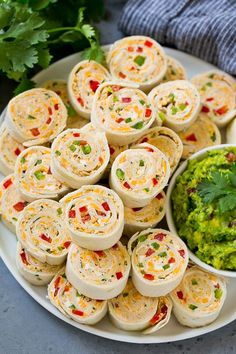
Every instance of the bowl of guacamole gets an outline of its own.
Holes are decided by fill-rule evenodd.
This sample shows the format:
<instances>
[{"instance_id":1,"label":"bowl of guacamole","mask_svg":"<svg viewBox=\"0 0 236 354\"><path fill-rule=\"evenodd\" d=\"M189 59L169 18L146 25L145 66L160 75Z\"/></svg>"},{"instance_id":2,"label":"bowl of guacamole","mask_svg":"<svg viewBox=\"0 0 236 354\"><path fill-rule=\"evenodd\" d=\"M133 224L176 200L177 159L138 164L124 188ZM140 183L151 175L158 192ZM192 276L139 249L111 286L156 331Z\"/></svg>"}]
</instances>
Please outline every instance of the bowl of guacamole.
<instances>
[{"instance_id":1,"label":"bowl of guacamole","mask_svg":"<svg viewBox=\"0 0 236 354\"><path fill-rule=\"evenodd\" d=\"M182 163L172 178L168 188L167 197L167 222L170 230L178 235L184 240L188 247L191 259L200 266L209 271L222 275L232 277L236 277L236 145L228 144L209 147L198 152Z\"/></svg>"}]
</instances>

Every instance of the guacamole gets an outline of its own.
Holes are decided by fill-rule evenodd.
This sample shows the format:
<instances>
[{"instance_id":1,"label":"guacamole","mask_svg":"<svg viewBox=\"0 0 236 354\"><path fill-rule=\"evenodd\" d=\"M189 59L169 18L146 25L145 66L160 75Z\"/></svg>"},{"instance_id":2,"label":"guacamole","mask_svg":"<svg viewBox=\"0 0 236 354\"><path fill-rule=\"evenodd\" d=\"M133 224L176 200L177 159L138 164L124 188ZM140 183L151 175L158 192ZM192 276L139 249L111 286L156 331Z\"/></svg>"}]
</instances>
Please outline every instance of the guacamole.
<instances>
[{"instance_id":1,"label":"guacamole","mask_svg":"<svg viewBox=\"0 0 236 354\"><path fill-rule=\"evenodd\" d=\"M185 171L177 178L175 187L171 195L174 220L180 237L184 239L188 246L196 255L200 259L218 269L232 270L236 270L236 208L229 205L229 209L223 212L219 206L219 200L205 201L204 194L199 192L199 185L202 185L203 181L211 181L213 174L217 172L223 176L225 176L232 171L232 166L236 164L236 147L231 147L211 151L201 160L194 159L189 162ZM233 171L234 181L236 176ZM224 194L224 185L222 185L223 192ZM234 191L231 195L235 196ZM218 188L217 183L215 189Z\"/></svg>"}]
</instances>

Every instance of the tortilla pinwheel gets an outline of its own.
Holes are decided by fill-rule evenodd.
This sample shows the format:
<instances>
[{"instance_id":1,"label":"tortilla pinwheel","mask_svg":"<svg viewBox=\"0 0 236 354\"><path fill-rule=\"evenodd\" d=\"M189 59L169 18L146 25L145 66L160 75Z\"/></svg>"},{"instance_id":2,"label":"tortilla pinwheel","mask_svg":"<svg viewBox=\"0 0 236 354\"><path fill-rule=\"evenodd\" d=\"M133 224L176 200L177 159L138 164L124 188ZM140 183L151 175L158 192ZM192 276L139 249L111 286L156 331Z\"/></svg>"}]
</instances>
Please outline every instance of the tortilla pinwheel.
<instances>
[{"instance_id":1,"label":"tortilla pinwheel","mask_svg":"<svg viewBox=\"0 0 236 354\"><path fill-rule=\"evenodd\" d=\"M15 178L14 174L10 174L1 181L0 186L0 211L1 219L6 226L14 233L16 232L16 223L21 213L25 207L28 203L26 201L19 192Z\"/></svg>"},{"instance_id":2,"label":"tortilla pinwheel","mask_svg":"<svg viewBox=\"0 0 236 354\"><path fill-rule=\"evenodd\" d=\"M105 187L98 185L86 185L74 192L68 194L60 201L64 207L65 211L65 220L68 230L70 230L73 242L82 247L92 250L101 250L109 248L118 242L122 234L124 223L124 209L122 201L115 192Z\"/></svg>"},{"instance_id":3,"label":"tortilla pinwheel","mask_svg":"<svg viewBox=\"0 0 236 354\"><path fill-rule=\"evenodd\" d=\"M164 153L168 158L170 166L172 173L176 168L181 158L183 151L183 145L181 140L177 134L172 130L166 127L162 126L163 127L155 127L148 130L133 144L147 143L153 145Z\"/></svg>"},{"instance_id":4,"label":"tortilla pinwheel","mask_svg":"<svg viewBox=\"0 0 236 354\"><path fill-rule=\"evenodd\" d=\"M48 287L48 297L50 301L61 313L79 323L90 325L96 324L106 315L107 311L107 301L95 300L87 297L79 293L69 282L66 277L65 268L62 268L55 276L51 282Z\"/></svg>"},{"instance_id":5,"label":"tortilla pinwheel","mask_svg":"<svg viewBox=\"0 0 236 354\"><path fill-rule=\"evenodd\" d=\"M66 108L60 97L55 92L41 88L35 88L30 90L29 90L22 93L13 98L8 104L5 121L8 129L13 138L22 143L27 147L42 144L50 141L56 137L66 126L67 114Z\"/></svg>"},{"instance_id":6,"label":"tortilla pinwheel","mask_svg":"<svg viewBox=\"0 0 236 354\"><path fill-rule=\"evenodd\" d=\"M37 199L45 198L49 198L56 199L65 194L69 189L66 185L61 183L52 173L50 168L51 158L51 149L41 146L34 146L24 150L18 157L16 162L15 169L15 175L17 184L20 192L25 199L30 202Z\"/></svg>"},{"instance_id":7,"label":"tortilla pinwheel","mask_svg":"<svg viewBox=\"0 0 236 354\"><path fill-rule=\"evenodd\" d=\"M165 207L166 197L164 192L162 191L154 198L152 200L147 206L140 208L141 207L135 208L131 208L125 207L124 210L125 223L124 230L124 234L129 237L130 237L136 233L146 229L155 227L163 218L165 214Z\"/></svg>"},{"instance_id":8,"label":"tortilla pinwheel","mask_svg":"<svg viewBox=\"0 0 236 354\"><path fill-rule=\"evenodd\" d=\"M108 54L107 59L108 65L113 79L120 80L127 82L138 84L143 91L149 90L160 82L166 73L167 67L167 60L163 49L156 41L149 37L143 36L130 36L117 41L112 45Z\"/></svg>"},{"instance_id":9,"label":"tortilla pinwheel","mask_svg":"<svg viewBox=\"0 0 236 354\"><path fill-rule=\"evenodd\" d=\"M18 155L24 150L24 146L20 143L15 140L10 134L7 129L5 123L2 123L1 127L0 128L0 172L4 174L4 175L8 175L14 171L15 163Z\"/></svg>"},{"instance_id":10,"label":"tortilla pinwheel","mask_svg":"<svg viewBox=\"0 0 236 354\"><path fill-rule=\"evenodd\" d=\"M180 238L163 229L147 229L131 237L128 244L128 250L131 256L132 264L132 280L137 290L143 295L153 297L164 296L178 286L184 275L188 262L188 252L185 244Z\"/></svg>"},{"instance_id":11,"label":"tortilla pinwheel","mask_svg":"<svg viewBox=\"0 0 236 354\"><path fill-rule=\"evenodd\" d=\"M159 194L167 184L170 176L170 169L167 157L158 149L152 145L145 143L143 143L123 152L117 156L112 166L110 177L110 185L112 189L116 191L123 201L125 206L132 208L143 207L149 204L153 198Z\"/></svg>"},{"instance_id":12,"label":"tortilla pinwheel","mask_svg":"<svg viewBox=\"0 0 236 354\"><path fill-rule=\"evenodd\" d=\"M165 83L161 84L153 89L148 95L155 108L156 108L157 114L162 120L163 124L167 126L175 131L180 131L188 127L196 120L201 108L200 96L196 87L190 82L186 80L176 80L174 81L169 81Z\"/></svg>"},{"instance_id":13,"label":"tortilla pinwheel","mask_svg":"<svg viewBox=\"0 0 236 354\"><path fill-rule=\"evenodd\" d=\"M92 251L73 244L70 248L67 260L66 269L66 275L68 280L78 291L80 293L93 299L107 300L119 295L123 290L127 282L130 270L130 257L125 247L119 242L109 249L97 251Z\"/></svg>"},{"instance_id":14,"label":"tortilla pinwheel","mask_svg":"<svg viewBox=\"0 0 236 354\"><path fill-rule=\"evenodd\" d=\"M236 114L236 81L229 75L221 71L217 70L212 70L195 76L191 79L192 83L196 86L199 91L201 98L202 103L202 107L201 111L207 114L218 127L224 127Z\"/></svg>"},{"instance_id":15,"label":"tortilla pinwheel","mask_svg":"<svg viewBox=\"0 0 236 354\"><path fill-rule=\"evenodd\" d=\"M178 133L179 136L182 141L183 145L183 150L182 159L186 159L196 152L206 147L221 144L221 135L219 130L214 122L204 113L200 113L198 118L190 127L185 130Z\"/></svg>"},{"instance_id":16,"label":"tortilla pinwheel","mask_svg":"<svg viewBox=\"0 0 236 354\"><path fill-rule=\"evenodd\" d=\"M52 147L52 152L51 169L53 174L62 182L73 188L78 188L86 184L94 184L100 180L107 166L110 157L109 148L105 134L103 132L89 131L84 130L86 126L81 129L70 129L66 130L60 134L58 136L53 142Z\"/></svg>"},{"instance_id":17,"label":"tortilla pinwheel","mask_svg":"<svg viewBox=\"0 0 236 354\"><path fill-rule=\"evenodd\" d=\"M140 294L134 286L131 279L129 279L125 288L121 294L114 298L108 301L108 308L110 317L115 326L121 329L129 331L143 331L144 334L154 333L166 325L169 321L172 308L172 303L168 297L146 297Z\"/></svg>"},{"instance_id":18,"label":"tortilla pinwheel","mask_svg":"<svg viewBox=\"0 0 236 354\"><path fill-rule=\"evenodd\" d=\"M16 260L16 264L19 271L22 276L30 283L34 285L40 286L48 284L54 276L60 269L62 265L50 265L46 263L43 263L38 260L29 253L21 246L20 242L17 243Z\"/></svg>"},{"instance_id":19,"label":"tortilla pinwheel","mask_svg":"<svg viewBox=\"0 0 236 354\"><path fill-rule=\"evenodd\" d=\"M42 87L49 90L56 92L56 93L62 100L67 109L68 116L66 126L68 128L81 128L86 124L88 123L87 119L84 118L78 115L78 114L75 110L71 104L69 100L67 83L66 80L63 80L60 79L56 80L49 80L44 83L43 83Z\"/></svg>"},{"instance_id":20,"label":"tortilla pinwheel","mask_svg":"<svg viewBox=\"0 0 236 354\"><path fill-rule=\"evenodd\" d=\"M20 215L16 227L16 233L18 239L27 252L43 263L47 263L51 265L60 265L65 261L71 241L71 236L64 223L65 216L63 210L62 205L55 201L47 199L41 199L31 203L26 206Z\"/></svg>"},{"instance_id":21,"label":"tortilla pinwheel","mask_svg":"<svg viewBox=\"0 0 236 354\"><path fill-rule=\"evenodd\" d=\"M162 83L170 81L179 80L185 80L187 79L187 75L185 69L179 61L173 57L167 56L167 70L162 80Z\"/></svg>"},{"instance_id":22,"label":"tortilla pinwheel","mask_svg":"<svg viewBox=\"0 0 236 354\"><path fill-rule=\"evenodd\" d=\"M209 273L195 266L190 266L186 272L181 283L172 291L170 295L173 302L173 311L178 321L183 325L190 327L198 327L205 326L213 322L218 316L224 303L227 293L225 280L211 273Z\"/></svg>"},{"instance_id":23,"label":"tortilla pinwheel","mask_svg":"<svg viewBox=\"0 0 236 354\"><path fill-rule=\"evenodd\" d=\"M110 75L106 68L100 64L92 60L85 60L78 63L72 70L69 76L68 85L68 92L70 100L75 110L83 117L89 119L90 117L94 95L100 84L110 79Z\"/></svg>"},{"instance_id":24,"label":"tortilla pinwheel","mask_svg":"<svg viewBox=\"0 0 236 354\"><path fill-rule=\"evenodd\" d=\"M104 131L110 144L117 145L125 145L133 142L141 136L155 121L156 113L154 108L148 96L134 85L120 82L108 82L101 85L96 92L93 103L91 117L91 121L95 127Z\"/></svg>"}]
</instances>

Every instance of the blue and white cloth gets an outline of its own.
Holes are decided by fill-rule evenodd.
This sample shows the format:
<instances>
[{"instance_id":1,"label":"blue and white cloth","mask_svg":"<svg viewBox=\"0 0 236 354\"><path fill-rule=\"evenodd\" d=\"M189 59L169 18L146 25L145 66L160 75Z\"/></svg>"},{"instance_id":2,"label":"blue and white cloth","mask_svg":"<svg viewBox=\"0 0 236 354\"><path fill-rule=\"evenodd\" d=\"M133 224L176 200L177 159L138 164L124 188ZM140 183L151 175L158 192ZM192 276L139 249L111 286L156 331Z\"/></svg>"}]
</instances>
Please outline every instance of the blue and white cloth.
<instances>
[{"instance_id":1,"label":"blue and white cloth","mask_svg":"<svg viewBox=\"0 0 236 354\"><path fill-rule=\"evenodd\" d=\"M155 39L161 44L174 47L178 49L192 54L214 64L232 75L236 75L236 0L129 0L124 8L119 21L119 28L128 35L146 35Z\"/></svg>"}]
</instances>

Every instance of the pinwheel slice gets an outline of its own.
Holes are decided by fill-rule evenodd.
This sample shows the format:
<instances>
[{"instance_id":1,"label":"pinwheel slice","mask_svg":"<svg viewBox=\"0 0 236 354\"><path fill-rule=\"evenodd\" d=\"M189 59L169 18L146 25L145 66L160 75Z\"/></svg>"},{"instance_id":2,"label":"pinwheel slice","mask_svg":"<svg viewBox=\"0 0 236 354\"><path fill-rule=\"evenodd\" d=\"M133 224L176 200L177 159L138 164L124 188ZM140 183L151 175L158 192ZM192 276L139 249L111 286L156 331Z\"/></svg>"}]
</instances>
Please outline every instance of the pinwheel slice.
<instances>
[{"instance_id":1,"label":"pinwheel slice","mask_svg":"<svg viewBox=\"0 0 236 354\"><path fill-rule=\"evenodd\" d=\"M66 126L67 114L67 110L60 97L55 92L41 88L35 88L30 90L29 90L22 93L13 98L8 104L6 116L6 125L12 137L27 147L34 145L38 145L50 141L58 135Z\"/></svg>"},{"instance_id":2,"label":"pinwheel slice","mask_svg":"<svg viewBox=\"0 0 236 354\"><path fill-rule=\"evenodd\" d=\"M226 140L228 144L236 144L236 116L232 121L227 127L226 132Z\"/></svg>"},{"instance_id":3,"label":"pinwheel slice","mask_svg":"<svg viewBox=\"0 0 236 354\"><path fill-rule=\"evenodd\" d=\"M106 137L103 132L94 132L81 129L68 129L60 134L53 142L52 147L52 154L51 169L52 171L58 179L73 188L78 188L86 184L96 184L102 176L108 164L110 156L109 149Z\"/></svg>"},{"instance_id":4,"label":"pinwheel slice","mask_svg":"<svg viewBox=\"0 0 236 354\"><path fill-rule=\"evenodd\" d=\"M183 145L183 150L182 159L186 159L196 152L206 147L221 144L221 135L219 130L210 118L204 113L200 113L198 118L190 127L185 130L178 133L179 136L182 141Z\"/></svg>"},{"instance_id":5,"label":"pinwheel slice","mask_svg":"<svg viewBox=\"0 0 236 354\"><path fill-rule=\"evenodd\" d=\"M188 263L188 251L183 241L178 237L163 229L147 229L131 237L128 244L128 250L131 255L132 265L132 279L135 286L142 295L152 297L165 296L177 286L178 286L182 279Z\"/></svg>"},{"instance_id":6,"label":"pinwheel slice","mask_svg":"<svg viewBox=\"0 0 236 354\"><path fill-rule=\"evenodd\" d=\"M17 184L20 192L25 199L30 202L37 199L46 198L51 198L56 199L68 192L69 188L58 180L56 178L52 173L50 168L51 158L51 149L41 146L35 146L26 149L18 156L15 167L15 175Z\"/></svg>"},{"instance_id":7,"label":"pinwheel slice","mask_svg":"<svg viewBox=\"0 0 236 354\"><path fill-rule=\"evenodd\" d=\"M8 228L14 233L16 232L16 223L21 213L27 204L28 204L19 192L16 181L15 180L15 176L12 174L6 177L1 181L0 186L0 211L1 219Z\"/></svg>"},{"instance_id":8,"label":"pinwheel slice","mask_svg":"<svg viewBox=\"0 0 236 354\"><path fill-rule=\"evenodd\" d=\"M125 84L118 82L109 82L101 85L96 92L93 103L91 116L91 120L94 126L104 131L110 144L117 145L125 145L135 141L137 139L154 123L156 115L155 109L152 105L150 100L146 94L140 90L135 85L129 84Z\"/></svg>"},{"instance_id":9,"label":"pinwheel slice","mask_svg":"<svg viewBox=\"0 0 236 354\"><path fill-rule=\"evenodd\" d=\"M73 242L82 247L92 250L101 250L109 248L118 242L122 234L124 223L124 209L122 201L115 192L105 187L98 185L87 185L74 192L67 194L60 202L64 205L66 215L65 220L67 227L71 233Z\"/></svg>"},{"instance_id":10,"label":"pinwheel slice","mask_svg":"<svg viewBox=\"0 0 236 354\"><path fill-rule=\"evenodd\" d=\"M143 143L123 152L117 156L112 166L110 177L110 185L112 189L116 191L123 201L125 205L130 208L143 207L149 204L153 198L157 196L167 184L170 176L170 169L167 157L158 149L152 145L145 143Z\"/></svg>"},{"instance_id":11,"label":"pinwheel slice","mask_svg":"<svg viewBox=\"0 0 236 354\"><path fill-rule=\"evenodd\" d=\"M16 264L19 271L22 276L31 284L40 286L48 284L52 279L56 273L60 270L61 266L55 265L57 266L50 265L46 263L43 263L38 260L29 253L21 246L20 242L17 243L16 260Z\"/></svg>"},{"instance_id":12,"label":"pinwheel slice","mask_svg":"<svg viewBox=\"0 0 236 354\"><path fill-rule=\"evenodd\" d=\"M167 56L167 70L162 80L162 83L170 81L179 80L187 80L187 75L185 69L181 63L176 59L172 58L174 57Z\"/></svg>"},{"instance_id":13,"label":"pinwheel slice","mask_svg":"<svg viewBox=\"0 0 236 354\"><path fill-rule=\"evenodd\" d=\"M56 93L62 100L67 109L68 118L67 119L66 127L69 128L82 128L88 121L80 116L78 114L71 104L69 100L67 84L68 83L64 80L59 79L57 80L50 80L43 83L42 87L49 90L56 92Z\"/></svg>"},{"instance_id":14,"label":"pinwheel slice","mask_svg":"<svg viewBox=\"0 0 236 354\"><path fill-rule=\"evenodd\" d=\"M140 294L134 286L131 279L129 279L123 292L116 297L108 301L108 308L110 317L115 326L121 329L129 331L138 331L145 330L143 333L147 334L155 332L164 326L169 322L172 306L171 301L166 297L145 297Z\"/></svg>"},{"instance_id":15,"label":"pinwheel slice","mask_svg":"<svg viewBox=\"0 0 236 354\"><path fill-rule=\"evenodd\" d=\"M225 126L236 114L236 81L232 77L225 73L221 71L217 70L213 70L195 76L191 79L192 83L198 88L201 98L202 104L202 112L207 114L219 127Z\"/></svg>"},{"instance_id":16,"label":"pinwheel slice","mask_svg":"<svg viewBox=\"0 0 236 354\"><path fill-rule=\"evenodd\" d=\"M23 248L29 253L41 262L50 264L51 265L57 265L61 264L65 261L71 241L71 236L65 225L64 221L65 217L62 206L61 204L55 201L47 199L41 199L31 203L24 208L17 222L16 231L18 239L21 243Z\"/></svg>"},{"instance_id":17,"label":"pinwheel slice","mask_svg":"<svg viewBox=\"0 0 236 354\"><path fill-rule=\"evenodd\" d=\"M125 247L119 242L112 247L106 250L96 251L92 251L73 244L70 248L67 260L66 271L66 276L69 281L78 291L80 293L93 299L107 300L119 295L123 290L127 282L130 270L130 257Z\"/></svg>"},{"instance_id":18,"label":"pinwheel slice","mask_svg":"<svg viewBox=\"0 0 236 354\"><path fill-rule=\"evenodd\" d=\"M171 81L161 84L152 90L148 95L151 101L155 107L157 111L157 115L163 120L164 124L175 131L180 131L188 127L196 120L201 108L200 97L198 91L194 85L190 82L185 80L174 80L176 81Z\"/></svg>"},{"instance_id":19,"label":"pinwheel slice","mask_svg":"<svg viewBox=\"0 0 236 354\"><path fill-rule=\"evenodd\" d=\"M195 266L190 266L186 272L181 283L172 291L170 295L173 302L173 311L178 321L183 325L190 327L199 327L208 325L215 320L218 316L224 303L227 293L225 280L211 273L209 273Z\"/></svg>"},{"instance_id":20,"label":"pinwheel slice","mask_svg":"<svg viewBox=\"0 0 236 354\"><path fill-rule=\"evenodd\" d=\"M150 129L141 136L135 143L136 144L147 143L153 145L164 153L168 158L171 170L172 173L178 165L182 155L183 151L183 145L181 140L177 134L172 130L166 127L155 127Z\"/></svg>"},{"instance_id":21,"label":"pinwheel slice","mask_svg":"<svg viewBox=\"0 0 236 354\"><path fill-rule=\"evenodd\" d=\"M78 63L72 70L69 76L68 87L68 92L70 100L75 110L83 117L89 119L90 117L94 95L100 84L110 79L110 75L106 68L100 64L92 60L85 60Z\"/></svg>"},{"instance_id":22,"label":"pinwheel slice","mask_svg":"<svg viewBox=\"0 0 236 354\"><path fill-rule=\"evenodd\" d=\"M15 163L18 155L24 150L24 146L23 145L12 138L7 129L5 123L3 123L0 128L0 172L4 174L4 175L8 175L14 171Z\"/></svg>"},{"instance_id":23,"label":"pinwheel slice","mask_svg":"<svg viewBox=\"0 0 236 354\"><path fill-rule=\"evenodd\" d=\"M165 214L165 202L166 198L165 194L162 190L147 206L140 208L141 207L135 208L131 208L125 207L124 210L125 223L124 230L124 234L129 237L130 237L136 233L146 229L155 227L163 218Z\"/></svg>"},{"instance_id":24,"label":"pinwheel slice","mask_svg":"<svg viewBox=\"0 0 236 354\"><path fill-rule=\"evenodd\" d=\"M138 84L142 90L149 90L162 80L167 70L167 60L163 49L154 39L144 36L130 36L117 41L112 45L107 57L109 69L114 79Z\"/></svg>"},{"instance_id":25,"label":"pinwheel slice","mask_svg":"<svg viewBox=\"0 0 236 354\"><path fill-rule=\"evenodd\" d=\"M52 304L61 312L68 317L79 323L90 325L96 324L106 315L107 311L107 301L95 300L87 297L79 293L69 282L66 277L65 268L62 268L55 276L51 282L48 287L48 297Z\"/></svg>"}]
</instances>

